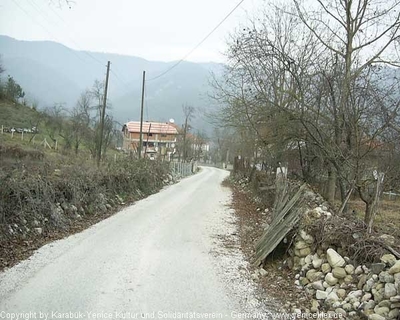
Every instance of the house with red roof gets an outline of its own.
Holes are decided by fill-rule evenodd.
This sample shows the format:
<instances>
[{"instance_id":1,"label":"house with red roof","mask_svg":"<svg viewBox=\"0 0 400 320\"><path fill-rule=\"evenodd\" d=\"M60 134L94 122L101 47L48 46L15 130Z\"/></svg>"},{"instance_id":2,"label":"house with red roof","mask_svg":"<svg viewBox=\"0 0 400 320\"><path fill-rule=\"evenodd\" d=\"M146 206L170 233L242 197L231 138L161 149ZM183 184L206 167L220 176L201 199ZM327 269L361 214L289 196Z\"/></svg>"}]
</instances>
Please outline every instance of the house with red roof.
<instances>
[{"instance_id":1,"label":"house with red roof","mask_svg":"<svg viewBox=\"0 0 400 320\"><path fill-rule=\"evenodd\" d=\"M169 122L164 123L148 121L143 122L142 135L143 146L142 147L142 154L151 159L162 157L167 160L170 160L172 155L176 152L176 145L178 132L174 124ZM130 152L138 152L140 140L140 121L131 121L124 124L122 130L124 138L123 145L123 150Z\"/></svg>"}]
</instances>

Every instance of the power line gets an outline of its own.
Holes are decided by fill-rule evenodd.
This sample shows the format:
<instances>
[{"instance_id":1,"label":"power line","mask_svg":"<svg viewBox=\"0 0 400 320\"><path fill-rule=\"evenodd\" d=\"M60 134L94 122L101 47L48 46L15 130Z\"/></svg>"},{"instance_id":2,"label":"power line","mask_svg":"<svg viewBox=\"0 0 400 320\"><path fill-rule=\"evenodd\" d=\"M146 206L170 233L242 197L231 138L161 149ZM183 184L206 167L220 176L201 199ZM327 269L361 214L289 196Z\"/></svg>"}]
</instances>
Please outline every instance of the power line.
<instances>
[{"instance_id":1,"label":"power line","mask_svg":"<svg viewBox=\"0 0 400 320\"><path fill-rule=\"evenodd\" d=\"M157 76L147 80L147 81L151 81L157 79L161 77L176 67L182 62L190 55L208 39L233 13L245 0L241 0L213 29L190 51L182 58L164 72Z\"/></svg>"},{"instance_id":2,"label":"power line","mask_svg":"<svg viewBox=\"0 0 400 320\"><path fill-rule=\"evenodd\" d=\"M83 50L82 49L80 45L71 37L67 35L68 39L79 49L79 51L103 66L106 60L102 61L101 61L88 52ZM28 1L28 3L43 17L51 24L53 24L53 21L56 21L48 18L51 16L47 14L45 10L44 10L32 0ZM56 14L59 20L63 22L68 29L69 29L69 27L65 20L60 16L50 7L52 11ZM58 23L56 24L60 26Z\"/></svg>"}]
</instances>

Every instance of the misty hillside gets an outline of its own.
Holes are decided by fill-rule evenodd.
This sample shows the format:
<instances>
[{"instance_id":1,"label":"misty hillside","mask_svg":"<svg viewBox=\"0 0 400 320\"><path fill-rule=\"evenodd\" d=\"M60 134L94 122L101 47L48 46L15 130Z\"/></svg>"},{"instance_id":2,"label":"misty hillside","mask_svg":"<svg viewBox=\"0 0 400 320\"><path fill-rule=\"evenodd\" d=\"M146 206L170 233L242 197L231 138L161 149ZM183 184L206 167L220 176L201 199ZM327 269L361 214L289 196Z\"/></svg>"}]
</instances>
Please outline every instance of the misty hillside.
<instances>
[{"instance_id":1,"label":"misty hillside","mask_svg":"<svg viewBox=\"0 0 400 320\"><path fill-rule=\"evenodd\" d=\"M38 102L40 107L50 106L56 103L63 103L66 108L73 108L81 92L90 87L96 79L104 81L107 61L111 60L111 68L109 90L109 99L112 105L112 112L117 121L124 122L128 120L139 119L140 113L140 106L142 71L146 70L147 80L157 76L172 66L175 62L164 62L148 61L139 57L102 53L77 51L55 42L45 41L21 41L5 36L0 36L0 53L6 71L5 75L10 74L24 89L29 100ZM177 123L182 123L182 105L186 103L202 110L212 108L207 97L210 90L209 83L210 71L217 71L221 68L221 64L183 62L164 76L152 81L148 81L146 85L146 106L144 114L146 120L165 121L173 117ZM195 129L208 129L200 112L193 121Z\"/></svg>"}]
</instances>

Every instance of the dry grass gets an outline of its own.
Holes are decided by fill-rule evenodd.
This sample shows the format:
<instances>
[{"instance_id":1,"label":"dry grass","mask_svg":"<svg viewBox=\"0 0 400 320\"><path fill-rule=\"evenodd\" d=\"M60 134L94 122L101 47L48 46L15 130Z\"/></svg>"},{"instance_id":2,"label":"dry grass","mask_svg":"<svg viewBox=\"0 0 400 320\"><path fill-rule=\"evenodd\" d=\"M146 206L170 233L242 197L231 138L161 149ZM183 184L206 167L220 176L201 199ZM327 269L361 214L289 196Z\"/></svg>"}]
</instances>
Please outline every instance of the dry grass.
<instances>
[{"instance_id":1,"label":"dry grass","mask_svg":"<svg viewBox=\"0 0 400 320\"><path fill-rule=\"evenodd\" d=\"M395 200L382 200L379 211L376 217L374 226L380 231L394 236L400 240L400 199ZM361 200L351 200L349 204L350 211L354 210L356 214L359 219L364 219L365 205Z\"/></svg>"}]
</instances>

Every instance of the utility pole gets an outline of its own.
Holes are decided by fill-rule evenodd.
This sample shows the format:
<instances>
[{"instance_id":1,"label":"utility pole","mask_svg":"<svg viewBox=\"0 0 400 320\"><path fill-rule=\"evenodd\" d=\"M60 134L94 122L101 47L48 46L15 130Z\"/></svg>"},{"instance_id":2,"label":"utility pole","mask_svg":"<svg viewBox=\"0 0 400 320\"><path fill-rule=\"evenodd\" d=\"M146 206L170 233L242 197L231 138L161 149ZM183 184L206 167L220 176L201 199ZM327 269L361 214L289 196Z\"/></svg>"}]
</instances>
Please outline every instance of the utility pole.
<instances>
[{"instance_id":1,"label":"utility pole","mask_svg":"<svg viewBox=\"0 0 400 320\"><path fill-rule=\"evenodd\" d=\"M144 102L145 84L145 71L143 71L142 91L141 104L141 108L140 127L140 131L139 146L138 151L139 149L139 156L138 154L139 160L141 157L143 141L143 136L142 138L143 130L143 116Z\"/></svg>"},{"instance_id":2,"label":"utility pole","mask_svg":"<svg viewBox=\"0 0 400 320\"><path fill-rule=\"evenodd\" d=\"M105 86L103 104L100 121L100 133L97 157L97 167L101 166L100 165L102 149L103 139L104 130L105 114L107 102L108 83L109 77L110 65L110 61L108 61L107 65L107 69Z\"/></svg>"}]
</instances>

